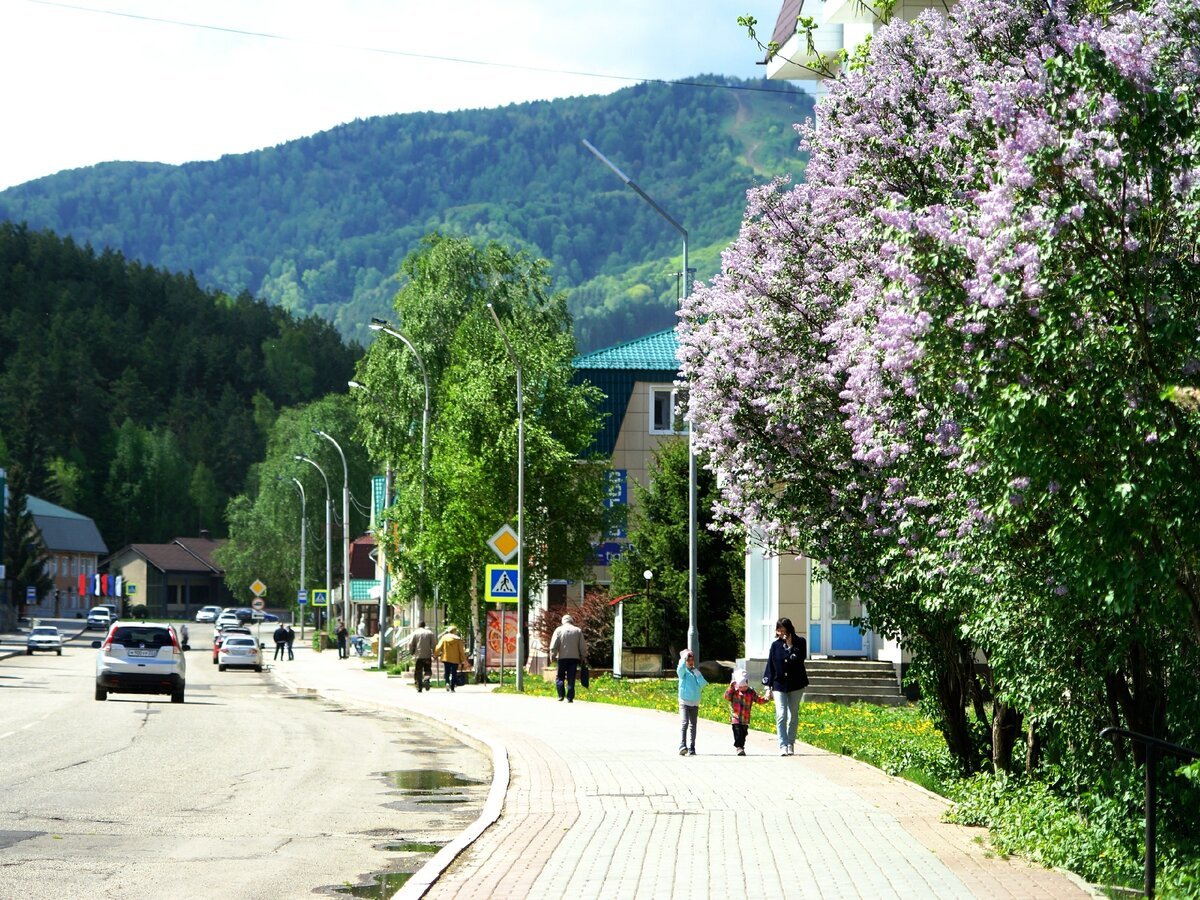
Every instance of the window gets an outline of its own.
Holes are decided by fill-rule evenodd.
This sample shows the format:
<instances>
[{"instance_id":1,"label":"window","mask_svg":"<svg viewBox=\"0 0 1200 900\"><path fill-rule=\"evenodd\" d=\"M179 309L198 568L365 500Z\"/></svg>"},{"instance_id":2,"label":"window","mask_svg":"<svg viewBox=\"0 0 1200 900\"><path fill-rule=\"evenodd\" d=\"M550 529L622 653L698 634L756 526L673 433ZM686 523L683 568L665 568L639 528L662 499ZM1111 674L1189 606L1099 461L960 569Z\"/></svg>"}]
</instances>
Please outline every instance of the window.
<instances>
[{"instance_id":1,"label":"window","mask_svg":"<svg viewBox=\"0 0 1200 900\"><path fill-rule=\"evenodd\" d=\"M650 409L650 434L682 434L687 432L687 424L683 416L687 401L687 392L683 389L660 387L652 387Z\"/></svg>"}]
</instances>

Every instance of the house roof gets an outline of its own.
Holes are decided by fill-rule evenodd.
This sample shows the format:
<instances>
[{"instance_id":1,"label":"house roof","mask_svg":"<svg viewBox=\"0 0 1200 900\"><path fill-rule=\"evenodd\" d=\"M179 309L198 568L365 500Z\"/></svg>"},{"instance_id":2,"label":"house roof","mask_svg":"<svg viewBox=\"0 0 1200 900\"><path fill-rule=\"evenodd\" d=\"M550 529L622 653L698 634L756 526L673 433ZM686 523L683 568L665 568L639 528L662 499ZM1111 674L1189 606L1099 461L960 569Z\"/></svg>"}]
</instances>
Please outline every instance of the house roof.
<instances>
[{"instance_id":1,"label":"house roof","mask_svg":"<svg viewBox=\"0 0 1200 900\"><path fill-rule=\"evenodd\" d=\"M678 341L672 328L576 357L573 361L576 382L589 382L600 389L604 396L599 406L604 419L589 452L611 457L635 383L639 381L650 383L674 383L680 366L677 359Z\"/></svg>"},{"instance_id":2,"label":"house roof","mask_svg":"<svg viewBox=\"0 0 1200 900\"><path fill-rule=\"evenodd\" d=\"M101 555L109 552L93 520L88 517L71 511L39 498L29 495L26 499L26 510L33 516L35 524L40 531L45 549L50 552L77 552Z\"/></svg>"},{"instance_id":3,"label":"house roof","mask_svg":"<svg viewBox=\"0 0 1200 900\"><path fill-rule=\"evenodd\" d=\"M212 553L227 542L222 539L216 540L208 538L178 538L168 544L129 544L103 562L109 565L124 556L131 554L141 557L150 565L165 573L171 572L198 573L209 575L222 575L224 571L212 558Z\"/></svg>"},{"instance_id":4,"label":"house roof","mask_svg":"<svg viewBox=\"0 0 1200 900\"><path fill-rule=\"evenodd\" d=\"M805 0L783 0L781 8L772 34L771 41L781 48L786 44L797 31L797 19L801 15Z\"/></svg>"},{"instance_id":5,"label":"house roof","mask_svg":"<svg viewBox=\"0 0 1200 900\"><path fill-rule=\"evenodd\" d=\"M632 369L657 371L670 374L672 380L678 369L677 351L679 345L673 328L661 331L576 357L572 365L578 370L595 370Z\"/></svg>"}]
</instances>

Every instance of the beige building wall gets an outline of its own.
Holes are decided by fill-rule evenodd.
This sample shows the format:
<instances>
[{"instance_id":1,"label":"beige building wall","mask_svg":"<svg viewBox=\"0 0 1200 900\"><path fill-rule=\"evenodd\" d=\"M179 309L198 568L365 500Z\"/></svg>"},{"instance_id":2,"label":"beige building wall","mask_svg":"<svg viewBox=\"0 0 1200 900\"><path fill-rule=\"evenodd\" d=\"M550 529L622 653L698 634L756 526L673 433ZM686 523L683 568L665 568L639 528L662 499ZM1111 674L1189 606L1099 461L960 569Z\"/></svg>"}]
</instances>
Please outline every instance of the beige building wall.
<instances>
[{"instance_id":1,"label":"beige building wall","mask_svg":"<svg viewBox=\"0 0 1200 900\"><path fill-rule=\"evenodd\" d=\"M624 469L627 473L628 502L631 510L635 502L633 486L635 482L643 487L649 487L649 467L659 446L665 441L686 438L677 434L650 434L651 392L653 388L668 389L673 387L673 381L653 382L637 381L634 386L625 412L614 448L611 465L612 469ZM609 566L593 566L592 579L599 583L608 583L611 579ZM583 585L579 589L577 603L582 600Z\"/></svg>"}]
</instances>

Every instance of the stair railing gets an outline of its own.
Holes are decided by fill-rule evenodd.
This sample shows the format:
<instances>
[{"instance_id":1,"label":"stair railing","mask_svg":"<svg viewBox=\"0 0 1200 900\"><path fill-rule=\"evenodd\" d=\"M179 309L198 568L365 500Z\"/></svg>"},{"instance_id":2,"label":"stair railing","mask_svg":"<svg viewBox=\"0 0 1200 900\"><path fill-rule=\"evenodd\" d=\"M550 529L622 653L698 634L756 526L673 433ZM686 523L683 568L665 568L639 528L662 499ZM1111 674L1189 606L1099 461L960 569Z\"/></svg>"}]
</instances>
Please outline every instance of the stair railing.
<instances>
[{"instance_id":1,"label":"stair railing","mask_svg":"<svg viewBox=\"0 0 1200 900\"><path fill-rule=\"evenodd\" d=\"M1144 893L1147 898L1155 897L1156 863L1156 802L1157 784L1156 773L1158 756L1162 754L1172 755L1185 760L1200 760L1200 752L1141 733L1114 727L1106 727L1100 731L1099 737L1114 739L1123 737L1142 744L1146 747L1145 772L1145 834Z\"/></svg>"}]
</instances>

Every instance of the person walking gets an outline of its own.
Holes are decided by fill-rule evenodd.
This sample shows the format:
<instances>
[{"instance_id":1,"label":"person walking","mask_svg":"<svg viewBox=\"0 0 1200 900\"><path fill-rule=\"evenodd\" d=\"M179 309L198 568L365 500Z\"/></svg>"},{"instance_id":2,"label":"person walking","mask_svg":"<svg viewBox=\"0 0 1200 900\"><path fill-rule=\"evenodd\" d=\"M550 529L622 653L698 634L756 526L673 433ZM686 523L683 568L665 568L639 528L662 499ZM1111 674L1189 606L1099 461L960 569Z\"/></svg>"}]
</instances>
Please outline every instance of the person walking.
<instances>
[{"instance_id":1,"label":"person walking","mask_svg":"<svg viewBox=\"0 0 1200 900\"><path fill-rule=\"evenodd\" d=\"M698 713L702 690L707 684L705 677L696 667L694 656L688 648L680 651L680 659L677 669L679 706L681 727L680 755L696 755L695 745L698 720Z\"/></svg>"},{"instance_id":2,"label":"person walking","mask_svg":"<svg viewBox=\"0 0 1200 900\"><path fill-rule=\"evenodd\" d=\"M434 651L434 656L441 660L444 666L446 689L451 692L455 692L458 667L467 664L467 656L464 643L458 633L457 625L450 625L439 641Z\"/></svg>"},{"instance_id":3,"label":"person walking","mask_svg":"<svg viewBox=\"0 0 1200 900\"><path fill-rule=\"evenodd\" d=\"M420 620L417 628L410 637L408 649L414 660L414 677L418 692L431 688L432 660L435 645L435 634L426 627L425 620Z\"/></svg>"},{"instance_id":4,"label":"person walking","mask_svg":"<svg viewBox=\"0 0 1200 900\"><path fill-rule=\"evenodd\" d=\"M734 671L730 685L726 689L724 696L731 706L731 723L735 748L737 756L745 756L745 746L753 705L769 702L770 696L760 695L748 685L748 676L745 670L738 669Z\"/></svg>"},{"instance_id":5,"label":"person walking","mask_svg":"<svg viewBox=\"0 0 1200 900\"><path fill-rule=\"evenodd\" d=\"M797 716L803 690L809 683L805 665L807 654L807 644L805 639L797 634L790 619L781 616L776 623L776 639L771 645L762 681L774 695L776 714L776 726L781 756L793 755L798 723Z\"/></svg>"},{"instance_id":6,"label":"person walking","mask_svg":"<svg viewBox=\"0 0 1200 900\"><path fill-rule=\"evenodd\" d=\"M289 661L294 660L293 646L295 638L295 633L291 624L288 624L285 629L286 633L286 641L287 657Z\"/></svg>"},{"instance_id":7,"label":"person walking","mask_svg":"<svg viewBox=\"0 0 1200 900\"><path fill-rule=\"evenodd\" d=\"M581 629L575 625L572 617L568 614L562 617L560 626L553 632L550 645L550 660L557 662L556 677L556 688L559 701L573 702L575 695L575 684L580 663L586 665L587 653L586 639Z\"/></svg>"},{"instance_id":8,"label":"person walking","mask_svg":"<svg viewBox=\"0 0 1200 900\"><path fill-rule=\"evenodd\" d=\"M283 660L285 649L287 645L287 631L281 623L273 633L273 637L275 644L274 660Z\"/></svg>"},{"instance_id":9,"label":"person walking","mask_svg":"<svg viewBox=\"0 0 1200 900\"><path fill-rule=\"evenodd\" d=\"M335 632L339 659L343 659L348 658L348 630L343 619L339 618Z\"/></svg>"}]
</instances>

